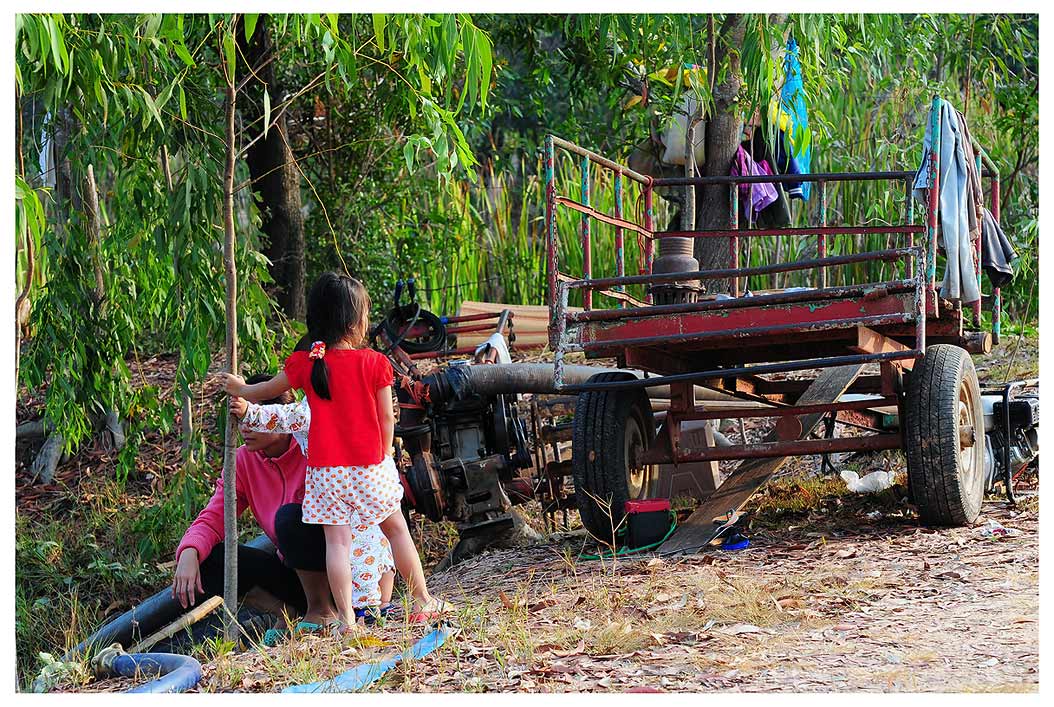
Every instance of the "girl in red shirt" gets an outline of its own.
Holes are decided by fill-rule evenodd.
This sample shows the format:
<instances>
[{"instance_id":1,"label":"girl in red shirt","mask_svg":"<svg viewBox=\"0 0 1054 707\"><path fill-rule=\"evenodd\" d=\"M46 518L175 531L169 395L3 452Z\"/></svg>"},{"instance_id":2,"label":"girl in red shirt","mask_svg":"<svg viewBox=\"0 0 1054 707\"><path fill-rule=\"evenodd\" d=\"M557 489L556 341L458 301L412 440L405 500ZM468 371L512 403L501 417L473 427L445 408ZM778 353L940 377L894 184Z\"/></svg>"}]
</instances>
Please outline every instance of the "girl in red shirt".
<instances>
[{"instance_id":1,"label":"girl in red shirt","mask_svg":"<svg viewBox=\"0 0 1054 707\"><path fill-rule=\"evenodd\" d=\"M447 607L428 593L421 562L400 507L403 491L393 459L394 416L391 389L394 374L387 357L364 346L368 331L369 297L363 285L352 277L331 272L323 274L313 286L308 296L307 326L313 342L310 352L296 351L286 360L284 371L268 381L247 386L239 376L224 374L226 392L244 398L271 398L292 387L305 391L311 413L302 522L323 525L326 539L326 564L331 591L347 630L352 632L356 622L352 605L353 585L348 558L355 531L351 515L356 512L364 525L379 524L391 546L395 563L415 600L410 622L423 622L438 617Z\"/></svg>"}]
</instances>

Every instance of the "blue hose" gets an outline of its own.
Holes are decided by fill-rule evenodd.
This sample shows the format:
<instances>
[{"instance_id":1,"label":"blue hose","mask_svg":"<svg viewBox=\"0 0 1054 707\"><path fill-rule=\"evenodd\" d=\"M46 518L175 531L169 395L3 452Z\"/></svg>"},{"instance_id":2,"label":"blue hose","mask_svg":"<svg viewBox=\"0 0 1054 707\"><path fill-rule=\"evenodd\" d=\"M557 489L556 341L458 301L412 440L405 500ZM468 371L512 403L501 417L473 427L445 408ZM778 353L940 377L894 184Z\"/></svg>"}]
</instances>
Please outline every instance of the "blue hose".
<instances>
[{"instance_id":1,"label":"blue hose","mask_svg":"<svg viewBox=\"0 0 1054 707\"><path fill-rule=\"evenodd\" d=\"M349 692L362 690L377 680L394 667L406 657L417 659L423 658L443 645L448 638L457 631L452 627L444 625L437 628L416 642L408 652L408 656L397 654L377 663L366 663L349 670L329 680L300 685L291 686L284 689L282 693L304 693Z\"/></svg>"},{"instance_id":2,"label":"blue hose","mask_svg":"<svg viewBox=\"0 0 1054 707\"><path fill-rule=\"evenodd\" d=\"M179 693L184 692L196 686L202 677L201 666L197 660L189 656L163 653L120 654L112 662L112 672L125 677L158 676L153 681L126 691L130 693Z\"/></svg>"}]
</instances>

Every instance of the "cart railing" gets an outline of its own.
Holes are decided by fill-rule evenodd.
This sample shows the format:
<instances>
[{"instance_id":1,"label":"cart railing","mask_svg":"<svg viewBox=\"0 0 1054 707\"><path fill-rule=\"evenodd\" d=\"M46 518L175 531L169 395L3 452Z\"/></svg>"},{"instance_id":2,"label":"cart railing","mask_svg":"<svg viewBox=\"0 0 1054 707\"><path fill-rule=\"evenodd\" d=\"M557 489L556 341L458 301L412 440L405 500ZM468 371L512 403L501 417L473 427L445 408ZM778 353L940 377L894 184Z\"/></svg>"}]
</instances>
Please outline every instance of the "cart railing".
<instances>
[{"instance_id":1,"label":"cart railing","mask_svg":"<svg viewBox=\"0 0 1054 707\"><path fill-rule=\"evenodd\" d=\"M728 296L740 298L742 277L816 269L818 287L812 297L852 296L852 287L829 288L827 271L832 266L879 260L904 262L903 279L854 286L859 293L876 288L911 288L915 302L912 320L916 325L915 346L902 357L920 357L925 349L926 315L939 316L936 277L940 175L938 150L932 150L925 224L916 224L912 193L916 172L901 171L783 175L652 178L550 134L545 141L546 193L546 223L550 318L550 344L556 354L558 386L563 353L585 348L566 339L567 327L590 321L613 320L648 314L691 312L731 307L727 301L653 306L650 290L642 302L626 293L627 285L651 285L688 280L729 279ZM819 225L801 228L740 229L739 185L812 182L817 187ZM717 230L657 232L654 225L653 195L655 188L694 185L729 185L729 228ZM884 180L903 183L904 196L903 223L890 225L831 226L828 222L828 183ZM661 238L728 238L731 268L654 275L654 243ZM752 267L740 267L740 238L773 237L815 237L817 258ZM583 265L579 276L561 272L556 213L560 205L581 214L580 237ZM882 251L827 257L828 238L843 234L882 235L904 238L904 247ZM615 277L593 278L593 221L614 226ZM581 186L578 199L557 193L555 174L556 149L562 149L580 158ZM590 203L591 168L612 172L615 196L614 214L603 213ZM625 275L624 235L628 231L643 239L642 275ZM639 222L623 214L622 195L624 178L641 185L644 212ZM999 219L999 172L986 153L976 145L979 174L992 180L991 199L993 218ZM618 310L593 310L594 291L619 301ZM568 293L575 288L582 291L583 313L568 312ZM993 290L993 335L998 342L1001 304L998 289ZM939 99L934 99L932 114L933 145L940 145ZM977 238L975 256L978 286L981 282L980 242ZM916 246L916 235L926 233L926 247ZM752 297L748 307L765 303L762 297ZM980 299L974 309L975 321L980 325Z\"/></svg>"}]
</instances>

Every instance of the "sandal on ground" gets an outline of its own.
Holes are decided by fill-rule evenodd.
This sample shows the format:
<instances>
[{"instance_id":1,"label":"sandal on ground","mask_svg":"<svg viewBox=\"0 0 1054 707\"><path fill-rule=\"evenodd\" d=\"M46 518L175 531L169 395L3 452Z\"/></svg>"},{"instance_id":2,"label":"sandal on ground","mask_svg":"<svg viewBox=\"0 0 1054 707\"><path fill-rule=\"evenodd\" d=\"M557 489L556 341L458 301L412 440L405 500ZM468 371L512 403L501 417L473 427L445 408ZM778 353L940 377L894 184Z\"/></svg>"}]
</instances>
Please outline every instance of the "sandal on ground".
<instances>
[{"instance_id":1,"label":"sandal on ground","mask_svg":"<svg viewBox=\"0 0 1054 707\"><path fill-rule=\"evenodd\" d=\"M455 607L451 604L442 600L436 600L431 609L411 612L408 616L408 622L412 624L417 624L426 623L440 619L446 615L454 612Z\"/></svg>"},{"instance_id":2,"label":"sandal on ground","mask_svg":"<svg viewBox=\"0 0 1054 707\"><path fill-rule=\"evenodd\" d=\"M288 629L270 628L264 634L262 640L262 645L266 647L275 647L281 644L289 637L290 633Z\"/></svg>"},{"instance_id":3,"label":"sandal on ground","mask_svg":"<svg viewBox=\"0 0 1054 707\"><path fill-rule=\"evenodd\" d=\"M357 618L361 618L366 626L376 625L383 626L387 618L397 608L394 603L390 601L379 606L363 607L355 609L355 614Z\"/></svg>"}]
</instances>

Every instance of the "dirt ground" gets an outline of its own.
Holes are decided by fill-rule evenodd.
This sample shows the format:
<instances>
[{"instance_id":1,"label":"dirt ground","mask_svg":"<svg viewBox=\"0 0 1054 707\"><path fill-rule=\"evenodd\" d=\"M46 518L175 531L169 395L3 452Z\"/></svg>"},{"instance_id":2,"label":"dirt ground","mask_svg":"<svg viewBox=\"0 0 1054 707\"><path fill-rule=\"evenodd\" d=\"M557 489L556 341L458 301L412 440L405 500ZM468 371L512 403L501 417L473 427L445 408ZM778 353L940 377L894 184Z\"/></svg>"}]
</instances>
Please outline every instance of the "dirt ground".
<instances>
[{"instance_id":1,"label":"dirt ground","mask_svg":"<svg viewBox=\"0 0 1054 707\"><path fill-rule=\"evenodd\" d=\"M735 552L711 551L685 557L628 557L592 561L579 556L594 551L581 533L564 533L532 547L490 552L429 578L431 591L456 604L457 637L431 656L397 667L369 689L379 691L448 692L817 692L840 691L913 692L1037 692L1039 679L1038 594L1038 488L1014 508L999 498L988 498L976 527L937 530L920 527L902 484L873 497L849 493L838 478L818 479L796 463L747 505L749 549ZM363 643L318 636L297 636L278 647L203 659L202 692L276 692L286 686L322 679L404 649L428 629L394 619ZM980 367L983 379L1035 375L1036 351L1028 341L1017 357L1006 346ZM419 542L423 552L450 547L449 528L429 524ZM867 461L869 468L903 468L900 455L879 455ZM128 681L103 681L79 691L126 690ZM19 503L51 500L20 489Z\"/></svg>"},{"instance_id":2,"label":"dirt ground","mask_svg":"<svg viewBox=\"0 0 1054 707\"><path fill-rule=\"evenodd\" d=\"M819 487L813 507L802 510L780 508L789 491L802 492L786 480L762 497L748 533L752 546L739 552L712 551L686 557L592 560L579 559L585 540L573 532L532 547L487 553L430 578L430 588L458 606L459 635L430 657L394 669L370 689L384 691L441 692L816 692L841 691L908 692L1034 692L1038 690L1038 497L1032 496L1015 508L990 498L977 527L935 530L919 527L899 497L901 486L877 496L858 496ZM272 692L292 684L328 678L350 668L402 650L427 630L395 619L361 645L315 636L295 638L277 648L226 656L205 666L200 691ZM985 530L993 520L1009 534L990 538Z\"/></svg>"}]
</instances>

